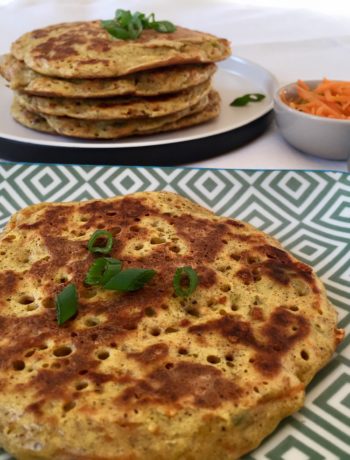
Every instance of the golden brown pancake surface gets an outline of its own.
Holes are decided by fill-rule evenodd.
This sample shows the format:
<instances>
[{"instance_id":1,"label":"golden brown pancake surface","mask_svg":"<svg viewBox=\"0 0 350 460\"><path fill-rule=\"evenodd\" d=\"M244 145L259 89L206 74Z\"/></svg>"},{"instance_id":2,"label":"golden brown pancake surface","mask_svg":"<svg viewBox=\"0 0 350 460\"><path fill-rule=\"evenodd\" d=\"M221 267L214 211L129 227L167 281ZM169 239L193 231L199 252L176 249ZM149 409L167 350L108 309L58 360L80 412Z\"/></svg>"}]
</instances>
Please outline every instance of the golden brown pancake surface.
<instances>
[{"instance_id":1,"label":"golden brown pancake surface","mask_svg":"<svg viewBox=\"0 0 350 460\"><path fill-rule=\"evenodd\" d=\"M89 139L113 139L127 137L133 135L143 135L159 133L165 131L171 131L183 128L194 126L212 119L218 116L220 105L220 98L217 92L213 90L208 95L200 99L198 103L176 113L161 117L142 119L112 120L80 120L68 117L57 117L28 111L26 108L21 105L17 97L15 97L11 110L11 114L17 122L29 128L53 134L57 133L65 136Z\"/></svg>"},{"instance_id":2,"label":"golden brown pancake surface","mask_svg":"<svg viewBox=\"0 0 350 460\"><path fill-rule=\"evenodd\" d=\"M89 22L77 22L57 24L33 31L25 34L13 43L11 52L18 60L23 61L30 68L41 74L65 78L100 78L120 76L152 68L189 63L202 63L215 62L226 58L231 54L229 42L209 34L192 30L177 26L176 31L172 33L160 33L153 30L144 30L137 40L122 40L112 37L101 25L100 21Z\"/></svg>"},{"instance_id":3,"label":"golden brown pancake surface","mask_svg":"<svg viewBox=\"0 0 350 460\"><path fill-rule=\"evenodd\" d=\"M152 96L180 91L197 85L207 80L214 74L216 67L214 63L204 64L187 64L154 69L117 78L89 79L67 79L47 77L31 70L22 62L17 60L14 56L7 54L0 59L0 74L10 82L11 89L20 91L26 94L50 97L79 98L92 98L118 96L123 95Z\"/></svg>"},{"instance_id":4,"label":"golden brown pancake surface","mask_svg":"<svg viewBox=\"0 0 350 460\"><path fill-rule=\"evenodd\" d=\"M276 426L279 421L302 406L305 388L316 372L328 362L343 333L336 328L336 312L327 300L324 287L310 267L298 261L269 236L242 222L218 216L178 195L164 192L143 192L134 195L79 203L41 204L24 209L13 217L0 238L0 444L20 460L43 459L71 460L78 459L235 459L257 446ZM86 273L95 256L88 251L87 242L96 229L106 229L115 237L111 256L122 260L124 268L153 268L157 273L151 282L136 292L122 293L84 285ZM69 283L76 284L79 295L79 310L76 317L58 327L54 305L54 297ZM189 297L177 297L172 281L175 270L181 266L192 266L200 276L197 288Z\"/></svg>"},{"instance_id":5,"label":"golden brown pancake surface","mask_svg":"<svg viewBox=\"0 0 350 460\"><path fill-rule=\"evenodd\" d=\"M162 117L179 112L197 104L201 99L209 94L211 84L210 79L198 85L179 92L149 97L121 96L112 98L86 99L80 98L76 99L66 98L50 98L38 96L34 96L18 93L17 97L20 103L30 111L49 115L60 116L66 116L79 119L100 120L123 120L139 118L153 118Z\"/></svg>"}]
</instances>

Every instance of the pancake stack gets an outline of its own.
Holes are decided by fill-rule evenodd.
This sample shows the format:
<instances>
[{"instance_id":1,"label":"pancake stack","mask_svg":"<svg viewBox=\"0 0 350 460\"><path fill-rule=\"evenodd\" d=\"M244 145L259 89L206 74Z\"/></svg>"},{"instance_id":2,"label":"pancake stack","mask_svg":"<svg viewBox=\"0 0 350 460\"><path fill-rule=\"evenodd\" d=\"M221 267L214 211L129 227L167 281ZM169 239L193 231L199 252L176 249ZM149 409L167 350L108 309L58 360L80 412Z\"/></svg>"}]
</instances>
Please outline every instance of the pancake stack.
<instances>
[{"instance_id":1,"label":"pancake stack","mask_svg":"<svg viewBox=\"0 0 350 460\"><path fill-rule=\"evenodd\" d=\"M215 62L226 58L231 54L228 41L208 34L179 27L172 33L161 33L152 29L144 30L136 40L122 40L114 37L102 27L101 21L58 24L26 33L13 43L10 54L5 55L0 64L0 72L15 92L14 100L11 111L14 119L24 126L43 132L81 138L108 139L170 131L203 123L217 116L220 108L219 94L212 88L211 80L216 68Z\"/></svg>"}]
</instances>

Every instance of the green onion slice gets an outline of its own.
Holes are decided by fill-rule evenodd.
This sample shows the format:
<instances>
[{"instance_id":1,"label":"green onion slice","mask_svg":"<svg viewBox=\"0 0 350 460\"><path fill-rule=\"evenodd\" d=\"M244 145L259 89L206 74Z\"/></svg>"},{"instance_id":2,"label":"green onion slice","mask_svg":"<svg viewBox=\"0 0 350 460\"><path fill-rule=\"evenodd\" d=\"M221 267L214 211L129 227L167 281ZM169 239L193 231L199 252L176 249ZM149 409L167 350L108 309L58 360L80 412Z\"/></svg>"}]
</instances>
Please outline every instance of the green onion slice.
<instances>
[{"instance_id":1,"label":"green onion slice","mask_svg":"<svg viewBox=\"0 0 350 460\"><path fill-rule=\"evenodd\" d=\"M188 266L180 267L176 269L173 279L173 285L176 295L183 297L186 297L192 294L196 288L198 284L198 276L196 271ZM186 279L188 286L184 287L181 285L185 278Z\"/></svg>"},{"instance_id":2,"label":"green onion slice","mask_svg":"<svg viewBox=\"0 0 350 460\"><path fill-rule=\"evenodd\" d=\"M96 230L90 238L89 242L88 243L88 250L93 253L100 253L107 254L111 251L113 244L113 237L111 233L105 230ZM106 240L105 245L103 246L95 246L95 244L98 239L102 239Z\"/></svg>"},{"instance_id":3,"label":"green onion slice","mask_svg":"<svg viewBox=\"0 0 350 460\"><path fill-rule=\"evenodd\" d=\"M252 102L258 102L262 100L266 97L264 94L256 93L251 93L242 96L235 99L231 102L230 106L240 107L245 106L249 103Z\"/></svg>"},{"instance_id":4,"label":"green onion slice","mask_svg":"<svg viewBox=\"0 0 350 460\"><path fill-rule=\"evenodd\" d=\"M176 28L171 22L167 21L158 21L150 24L151 28L159 32L164 33L168 33L175 32Z\"/></svg>"},{"instance_id":5,"label":"green onion slice","mask_svg":"<svg viewBox=\"0 0 350 460\"><path fill-rule=\"evenodd\" d=\"M108 290L113 290L126 292L139 290L141 288L155 276L156 271L152 269L143 269L131 268L120 272L116 275L111 278L103 287Z\"/></svg>"},{"instance_id":6,"label":"green onion slice","mask_svg":"<svg viewBox=\"0 0 350 460\"><path fill-rule=\"evenodd\" d=\"M128 30L123 29L122 27L118 27L114 20L103 20L105 21L101 21L101 24L104 29L108 31L110 35L111 35L115 38L126 40L130 38L130 34Z\"/></svg>"},{"instance_id":7,"label":"green onion slice","mask_svg":"<svg viewBox=\"0 0 350 460\"><path fill-rule=\"evenodd\" d=\"M90 267L86 275L85 283L89 285L103 285L108 282L111 278L121 271L122 265L122 261L112 258L106 258L102 257L95 260Z\"/></svg>"},{"instance_id":8,"label":"green onion slice","mask_svg":"<svg viewBox=\"0 0 350 460\"><path fill-rule=\"evenodd\" d=\"M74 284L68 284L56 297L56 311L58 324L61 325L71 318L77 313L78 299L76 288Z\"/></svg>"},{"instance_id":9,"label":"green onion slice","mask_svg":"<svg viewBox=\"0 0 350 460\"><path fill-rule=\"evenodd\" d=\"M115 21L119 22L120 26L122 27L126 27L132 21L133 17L130 11L129 10L117 9L115 13Z\"/></svg>"},{"instance_id":10,"label":"green onion slice","mask_svg":"<svg viewBox=\"0 0 350 460\"><path fill-rule=\"evenodd\" d=\"M145 14L138 12L132 14L129 10L117 9L115 14L115 18L111 20L105 20L101 21L101 26L110 33L109 34L116 38L124 40L133 40L139 37L144 29L152 29L162 33L168 33L176 31L176 26L169 21L156 21L154 13L152 13L147 16Z\"/></svg>"},{"instance_id":11,"label":"green onion slice","mask_svg":"<svg viewBox=\"0 0 350 460\"><path fill-rule=\"evenodd\" d=\"M122 262L119 260L111 258L108 258L104 260L108 261L107 262L100 283L102 284L100 285L105 285L108 281L120 272L122 268Z\"/></svg>"}]
</instances>

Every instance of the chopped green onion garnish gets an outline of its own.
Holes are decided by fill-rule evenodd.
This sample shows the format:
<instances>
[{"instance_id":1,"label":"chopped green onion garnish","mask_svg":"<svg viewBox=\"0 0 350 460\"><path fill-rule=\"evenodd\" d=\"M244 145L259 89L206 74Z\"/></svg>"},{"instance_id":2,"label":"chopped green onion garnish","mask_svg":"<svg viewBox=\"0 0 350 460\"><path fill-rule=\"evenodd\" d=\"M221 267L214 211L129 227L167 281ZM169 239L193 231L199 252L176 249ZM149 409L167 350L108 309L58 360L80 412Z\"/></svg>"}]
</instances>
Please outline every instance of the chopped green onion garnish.
<instances>
[{"instance_id":1,"label":"chopped green onion garnish","mask_svg":"<svg viewBox=\"0 0 350 460\"><path fill-rule=\"evenodd\" d=\"M115 20L119 23L121 27L127 27L130 22L132 21L133 17L130 11L129 10L117 9L115 13ZM137 15L138 15L138 13L134 13Z\"/></svg>"},{"instance_id":2,"label":"chopped green onion garnish","mask_svg":"<svg viewBox=\"0 0 350 460\"><path fill-rule=\"evenodd\" d=\"M99 258L101 259L96 259L89 268L84 281L86 284L93 285L100 284L100 281L102 277L106 263L104 258Z\"/></svg>"},{"instance_id":3,"label":"chopped green onion garnish","mask_svg":"<svg viewBox=\"0 0 350 460\"><path fill-rule=\"evenodd\" d=\"M111 233L105 230L96 230L91 237L88 243L88 248L90 252L107 254L111 251L113 243L113 238ZM95 244L98 239L102 239L106 241L104 246L95 246Z\"/></svg>"},{"instance_id":4,"label":"chopped green onion garnish","mask_svg":"<svg viewBox=\"0 0 350 460\"><path fill-rule=\"evenodd\" d=\"M120 272L108 281L103 287L108 290L127 291L135 291L143 287L145 283L149 282L153 278L156 273L156 271L152 269L142 269L132 268Z\"/></svg>"},{"instance_id":5,"label":"chopped green onion garnish","mask_svg":"<svg viewBox=\"0 0 350 460\"><path fill-rule=\"evenodd\" d=\"M78 299L77 294L76 288L74 284L68 284L56 297L56 306L57 320L59 325L61 325L74 316L77 312Z\"/></svg>"},{"instance_id":6,"label":"chopped green onion garnish","mask_svg":"<svg viewBox=\"0 0 350 460\"><path fill-rule=\"evenodd\" d=\"M101 285L105 285L108 281L120 272L122 268L122 262L119 260L111 258L104 259L107 261L100 283Z\"/></svg>"},{"instance_id":7,"label":"chopped green onion garnish","mask_svg":"<svg viewBox=\"0 0 350 460\"><path fill-rule=\"evenodd\" d=\"M112 258L106 258L102 257L95 260L90 267L88 271L85 279L85 283L91 285L103 285L108 282L111 278L121 271L122 265L122 261Z\"/></svg>"},{"instance_id":8,"label":"chopped green onion garnish","mask_svg":"<svg viewBox=\"0 0 350 460\"><path fill-rule=\"evenodd\" d=\"M175 31L176 29L176 27L171 22L167 21L156 21L150 24L150 28L162 33L170 33Z\"/></svg>"},{"instance_id":9,"label":"chopped green onion garnish","mask_svg":"<svg viewBox=\"0 0 350 460\"><path fill-rule=\"evenodd\" d=\"M106 21L101 21L101 23L102 27L108 31L110 35L114 36L113 37L121 39L126 40L131 38L130 35L129 31L117 26L114 20L104 20Z\"/></svg>"},{"instance_id":10,"label":"chopped green onion garnish","mask_svg":"<svg viewBox=\"0 0 350 460\"><path fill-rule=\"evenodd\" d=\"M173 285L176 295L183 297L186 297L192 294L196 288L198 284L198 276L195 270L190 267L186 266L177 268L175 274L173 278ZM185 279L188 285L189 286L185 287L181 285Z\"/></svg>"},{"instance_id":11,"label":"chopped green onion garnish","mask_svg":"<svg viewBox=\"0 0 350 460\"><path fill-rule=\"evenodd\" d=\"M139 12L132 14L129 10L117 9L115 14L115 18L111 20L105 20L101 21L101 26L110 33L109 34L116 38L124 40L132 39L133 40L139 37L144 29L152 29L162 33L167 33L174 32L176 29L175 25L168 21L156 21L154 13L152 13L148 16Z\"/></svg>"},{"instance_id":12,"label":"chopped green onion garnish","mask_svg":"<svg viewBox=\"0 0 350 460\"><path fill-rule=\"evenodd\" d=\"M258 102L264 99L266 96L262 94L258 93L250 93L235 99L231 102L230 106L240 107L245 106L250 102Z\"/></svg>"}]
</instances>

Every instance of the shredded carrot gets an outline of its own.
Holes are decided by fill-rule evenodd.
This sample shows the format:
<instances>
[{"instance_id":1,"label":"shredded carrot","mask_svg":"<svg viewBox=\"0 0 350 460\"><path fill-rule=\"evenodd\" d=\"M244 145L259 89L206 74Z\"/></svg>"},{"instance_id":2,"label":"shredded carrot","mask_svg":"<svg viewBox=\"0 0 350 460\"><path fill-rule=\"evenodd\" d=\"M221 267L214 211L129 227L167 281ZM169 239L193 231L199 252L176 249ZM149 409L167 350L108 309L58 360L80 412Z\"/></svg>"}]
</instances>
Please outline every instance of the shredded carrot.
<instances>
[{"instance_id":1,"label":"shredded carrot","mask_svg":"<svg viewBox=\"0 0 350 460\"><path fill-rule=\"evenodd\" d=\"M341 119L350 119L350 82L342 81L335 81L324 78L323 80L316 88L312 89L302 80L298 80L295 86L297 95L293 97L287 96L286 90L281 92L281 100L290 107L297 110L314 115L325 117Z\"/></svg>"}]
</instances>

